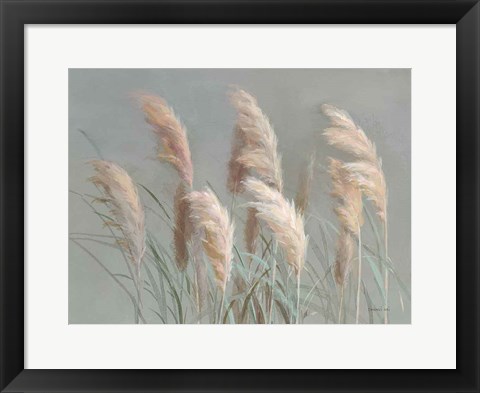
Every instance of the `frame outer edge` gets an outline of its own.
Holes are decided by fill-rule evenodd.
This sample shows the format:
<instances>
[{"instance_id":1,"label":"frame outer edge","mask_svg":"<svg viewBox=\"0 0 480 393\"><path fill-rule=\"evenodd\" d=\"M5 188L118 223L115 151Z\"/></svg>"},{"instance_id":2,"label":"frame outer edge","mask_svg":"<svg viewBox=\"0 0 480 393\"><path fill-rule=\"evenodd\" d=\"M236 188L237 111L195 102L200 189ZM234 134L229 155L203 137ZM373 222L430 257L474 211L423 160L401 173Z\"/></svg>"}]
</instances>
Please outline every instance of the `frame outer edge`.
<instances>
[{"instance_id":1,"label":"frame outer edge","mask_svg":"<svg viewBox=\"0 0 480 393\"><path fill-rule=\"evenodd\" d=\"M11 2L0 2L1 31L0 112L0 182L0 275L2 296L0 310L1 324L0 391L52 391L60 381L54 379L58 370L35 370L42 375L37 379L28 377L32 372L28 370L23 371L24 351L24 320L23 309L24 269L11 261L23 262L23 235L24 215L22 207L24 194L23 177L24 173L23 138L15 137L15 132L24 129L23 108L23 83L24 55L23 51L25 14ZM464 323L468 318L464 315L460 316L457 323L457 332L462 350L466 350L458 364L461 371L466 371L461 381L465 384L454 391L479 391L478 363L479 323L480 314L478 309L479 289L479 248L478 243L479 207L479 120L479 69L480 61L479 54L480 8L478 1L457 25L457 54L461 52L461 59L457 58L457 89L463 89L457 100L457 128L464 131L460 148L464 157L457 156L458 168L467 172L460 172L457 195L465 207L459 216L460 222L474 224L464 230L459 240L458 257L465 257L464 261L471 264L466 268L462 268L457 276L457 305L461 308L458 301L468 299L468 310L473 310L471 317L474 322L473 326ZM79 390L68 383L60 387L65 391ZM459 44L463 36L464 50L459 52ZM53 17L59 24L62 16L58 14ZM41 24L42 17L35 16L34 20ZM62 0L57 3L65 8L66 2ZM43 23L52 18L43 16ZM36 386L31 385L35 380L40 383ZM468 285L461 287L462 281ZM475 342L467 341L473 337ZM459 119L461 114L466 119ZM198 386L200 390L206 386ZM464 363L473 360L471 364ZM468 133L469 126L472 131ZM467 251L462 250L463 245Z\"/></svg>"},{"instance_id":2,"label":"frame outer edge","mask_svg":"<svg viewBox=\"0 0 480 393\"><path fill-rule=\"evenodd\" d=\"M24 58L23 45L19 48L18 43L24 40L24 30L20 15L11 4L2 2L0 6L1 18L1 50L2 54L0 80L1 86L0 123L1 129L0 136L1 140L0 177L1 184L0 197L0 245L1 305L0 309L1 345L0 390L23 371L24 367L24 180L24 137L16 134L24 131Z\"/></svg>"},{"instance_id":3,"label":"frame outer edge","mask_svg":"<svg viewBox=\"0 0 480 393\"><path fill-rule=\"evenodd\" d=\"M465 392L471 389L476 392L480 392L479 373L479 323L480 319L479 298L480 276L479 243L480 149L480 11L480 3L477 2L457 25L457 130L462 136L457 144L457 222L459 226L457 236L457 310L464 311L457 315L457 368L462 374L463 382L467 384Z\"/></svg>"}]
</instances>

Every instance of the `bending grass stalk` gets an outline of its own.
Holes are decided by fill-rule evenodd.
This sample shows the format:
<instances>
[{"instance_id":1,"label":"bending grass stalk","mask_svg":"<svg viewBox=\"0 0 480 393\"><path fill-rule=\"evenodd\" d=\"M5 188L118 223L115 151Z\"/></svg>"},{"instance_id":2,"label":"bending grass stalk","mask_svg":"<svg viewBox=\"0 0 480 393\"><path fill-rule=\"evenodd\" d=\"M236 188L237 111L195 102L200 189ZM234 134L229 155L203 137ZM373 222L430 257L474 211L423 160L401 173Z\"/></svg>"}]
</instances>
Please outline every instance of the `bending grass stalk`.
<instances>
[{"instance_id":1,"label":"bending grass stalk","mask_svg":"<svg viewBox=\"0 0 480 393\"><path fill-rule=\"evenodd\" d=\"M135 267L135 273L134 277L135 277L134 283L136 288L137 296L138 315L142 313L143 306L142 299L143 284L143 280L141 276L140 267L141 266L137 265Z\"/></svg>"},{"instance_id":2,"label":"bending grass stalk","mask_svg":"<svg viewBox=\"0 0 480 393\"><path fill-rule=\"evenodd\" d=\"M85 199L83 195L78 193L74 191L69 191L79 196L86 205L90 207L95 214L101 219L105 227L107 227L112 236L118 245L119 238L112 229L107 223L106 219L103 217L107 217L107 216L103 215L96 210L94 206ZM124 250L121 246L119 249L122 255L132 279L134 284L137 295L137 299L138 301L139 291L137 283L134 272L133 272ZM139 324L140 321L143 317L138 305L134 303L135 318L135 324ZM96 188L99 192L99 189L96 185ZM108 217L110 220L112 218Z\"/></svg>"},{"instance_id":3,"label":"bending grass stalk","mask_svg":"<svg viewBox=\"0 0 480 393\"><path fill-rule=\"evenodd\" d=\"M273 251L272 279L271 290L271 294L269 312L268 320L268 324L271 324L272 318L272 314L274 302L274 287L275 283L276 263L277 242L276 241L274 242Z\"/></svg>"},{"instance_id":4,"label":"bending grass stalk","mask_svg":"<svg viewBox=\"0 0 480 393\"><path fill-rule=\"evenodd\" d=\"M236 188L237 188L236 183L234 187L234 192L232 193L232 197L230 211L230 216L233 217L234 215L235 204Z\"/></svg>"},{"instance_id":5,"label":"bending grass stalk","mask_svg":"<svg viewBox=\"0 0 480 393\"><path fill-rule=\"evenodd\" d=\"M342 319L342 314L344 298L344 282L341 287L341 292L339 305L338 318L338 324L340 324Z\"/></svg>"},{"instance_id":6,"label":"bending grass stalk","mask_svg":"<svg viewBox=\"0 0 480 393\"><path fill-rule=\"evenodd\" d=\"M296 324L299 324L300 306L300 280L301 272L299 272L297 276L297 309L296 320Z\"/></svg>"},{"instance_id":7,"label":"bending grass stalk","mask_svg":"<svg viewBox=\"0 0 480 393\"><path fill-rule=\"evenodd\" d=\"M194 279L195 281L195 296L197 311L198 321L197 319L197 324L201 324L201 313L200 296L199 279L197 269L195 269Z\"/></svg>"},{"instance_id":8,"label":"bending grass stalk","mask_svg":"<svg viewBox=\"0 0 480 393\"><path fill-rule=\"evenodd\" d=\"M384 317L384 324L388 324L389 323L388 318L388 299L389 279L389 275L387 263L388 263L388 235L387 220L387 216L385 213L384 230L385 261L384 268L384 282L385 294Z\"/></svg>"},{"instance_id":9,"label":"bending grass stalk","mask_svg":"<svg viewBox=\"0 0 480 393\"><path fill-rule=\"evenodd\" d=\"M221 302L219 306L219 313L218 320L218 324L222 324L223 318L222 320L222 315L225 298L225 293L226 287L222 292Z\"/></svg>"},{"instance_id":10,"label":"bending grass stalk","mask_svg":"<svg viewBox=\"0 0 480 393\"><path fill-rule=\"evenodd\" d=\"M356 324L359 324L360 302L360 290L361 286L362 268L362 252L361 229L359 224L358 227L358 282L357 289L356 310Z\"/></svg>"},{"instance_id":11,"label":"bending grass stalk","mask_svg":"<svg viewBox=\"0 0 480 393\"><path fill-rule=\"evenodd\" d=\"M110 272L102 262L90 251L78 241L74 239L70 238L70 241L74 242L78 246L100 265L101 268L109 274L109 275L125 292L129 297L133 305L135 313L135 318L141 320L145 324L147 323L143 316L139 310L136 304L136 299L122 283L116 278L114 274ZM139 324L138 320L136 323Z\"/></svg>"}]
</instances>

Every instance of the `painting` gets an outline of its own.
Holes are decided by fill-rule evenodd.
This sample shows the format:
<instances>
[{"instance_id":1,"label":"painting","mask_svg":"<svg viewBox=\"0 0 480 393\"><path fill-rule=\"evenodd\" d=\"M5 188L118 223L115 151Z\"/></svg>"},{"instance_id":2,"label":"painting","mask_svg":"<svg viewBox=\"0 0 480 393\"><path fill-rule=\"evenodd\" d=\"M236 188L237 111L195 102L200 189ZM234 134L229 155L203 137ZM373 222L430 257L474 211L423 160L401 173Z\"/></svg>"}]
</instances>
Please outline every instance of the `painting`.
<instances>
[{"instance_id":1,"label":"painting","mask_svg":"<svg viewBox=\"0 0 480 393\"><path fill-rule=\"evenodd\" d=\"M409 324L411 319L411 69L69 69L69 324Z\"/></svg>"}]
</instances>

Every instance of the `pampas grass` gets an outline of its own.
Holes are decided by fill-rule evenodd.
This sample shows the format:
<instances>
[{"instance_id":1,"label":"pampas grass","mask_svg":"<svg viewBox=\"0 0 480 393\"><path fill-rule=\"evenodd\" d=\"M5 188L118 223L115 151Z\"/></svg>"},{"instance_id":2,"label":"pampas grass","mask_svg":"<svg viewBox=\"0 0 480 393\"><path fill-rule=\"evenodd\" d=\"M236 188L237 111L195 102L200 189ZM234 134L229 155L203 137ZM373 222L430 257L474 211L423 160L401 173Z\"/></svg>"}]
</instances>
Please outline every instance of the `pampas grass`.
<instances>
[{"instance_id":1,"label":"pampas grass","mask_svg":"<svg viewBox=\"0 0 480 393\"><path fill-rule=\"evenodd\" d=\"M145 217L144 210L139 197L137 188L132 179L124 169L112 162L101 160L90 161L97 174L91 177L90 181L101 189L106 197L101 200L110 206L110 212L115 217L115 222L109 224L113 227L119 229L122 235L120 243L129 256L138 273L139 273L145 249Z\"/></svg>"},{"instance_id":2,"label":"pampas grass","mask_svg":"<svg viewBox=\"0 0 480 393\"><path fill-rule=\"evenodd\" d=\"M237 117L229 164L229 173L227 183L230 193L244 192L243 182L251 171L268 185L281 192L283 187L281 164L281 158L277 152L277 138L268 118L259 107L255 98L244 90L236 89L230 95L230 99L237 112ZM249 210L245 232L246 249L253 255L256 250L256 240L259 230L254 211Z\"/></svg>"},{"instance_id":3,"label":"pampas grass","mask_svg":"<svg viewBox=\"0 0 480 393\"><path fill-rule=\"evenodd\" d=\"M325 131L328 143L353 156L350 163L329 158L328 171L332 181L331 194L335 201L334 209L339 225L334 224L308 210L315 160L315 155L310 156L301 171L294 203L284 195L280 156L277 151L277 140L272 126L253 96L239 88L230 95L237 114L228 169L227 187L232 195L232 209L227 212L217 193L211 187L201 191L193 190L193 171L186 130L163 99L148 95L139 95L139 101L156 138L158 159L172 166L179 178L173 199L173 210L142 184L154 205L145 207L166 224L165 229L172 230L173 237L159 238L165 231L150 230L146 237L144 212L135 185L126 172L115 164L104 161L92 161L96 173L91 179L102 193L96 200L104 202L112 213L101 214L89 201L90 195L77 193L102 222L108 222L109 234L74 232L69 238L76 243L86 241L114 248L124 256L128 272L110 272L93 253L89 253L133 301L136 321L159 323L311 323L345 322L353 317L359 322L361 288L368 308L379 301L367 285L372 279L380 296L385 299L381 272L376 261L388 266L388 252L384 262L381 236L368 210L363 211L363 194L371 201L379 220L384 224L385 246L387 237L387 192L382 166L374 145L346 112L328 105L323 108L331 123ZM234 229L231 221L236 195L249 193L249 203L239 206L246 213L244 248L234 245ZM377 248L367 242L362 247L364 213L367 217ZM304 221L306 216L311 224L308 229L322 237L311 239L312 256L306 261L307 236ZM356 288L349 281L352 274L356 239L358 239L358 284ZM362 249L373 274L362 282ZM369 309L369 323L384 319L382 313ZM409 296L408 290L396 274L400 289ZM228 285L230 274L236 285ZM268 234L259 232L262 227Z\"/></svg>"},{"instance_id":4,"label":"pampas grass","mask_svg":"<svg viewBox=\"0 0 480 393\"><path fill-rule=\"evenodd\" d=\"M326 128L323 133L330 145L353 155L358 159L368 161L374 163L378 160L375 146L368 138L362 129L356 125L348 113L345 111L328 104L323 104L322 109L323 113L330 119L330 127Z\"/></svg>"},{"instance_id":5,"label":"pampas grass","mask_svg":"<svg viewBox=\"0 0 480 393\"><path fill-rule=\"evenodd\" d=\"M339 241L337 249L337 258L335 262L335 275L337 283L341 286L341 296L343 301L344 286L350 271L350 258L346 258L349 254L346 246L350 246L352 234L358 238L358 279L356 303L356 324L359 320L360 302L361 274L362 272L361 243L361 227L364 222L362 211L363 212L362 193L357 183L352 180L350 172L342 162L334 159L329 159L329 171L332 181L332 188L331 195L338 201L338 205L334 209L343 229L339 236Z\"/></svg>"},{"instance_id":6,"label":"pampas grass","mask_svg":"<svg viewBox=\"0 0 480 393\"><path fill-rule=\"evenodd\" d=\"M257 240L260 230L260 226L256 216L257 213L255 208L247 208L247 219L245 225L244 231L244 235L246 246L246 251L251 254L255 254L257 246Z\"/></svg>"},{"instance_id":7,"label":"pampas grass","mask_svg":"<svg viewBox=\"0 0 480 393\"><path fill-rule=\"evenodd\" d=\"M357 160L343 165L350 173L349 177L351 181L356 183L361 190L373 204L376 208L376 212L384 227L385 259L385 263L388 263L388 241L387 218L387 188L381 160L377 154L375 145L369 139L361 128L357 126L349 114L345 111L325 103L322 107L323 113L330 119L330 127L325 129L323 133L329 144L354 156ZM385 304L384 322L388 324L388 316L387 312L388 304L388 269L385 265L384 270Z\"/></svg>"},{"instance_id":8,"label":"pampas grass","mask_svg":"<svg viewBox=\"0 0 480 393\"><path fill-rule=\"evenodd\" d=\"M336 281L339 286L343 287L347 280L351 270L351 264L353 256L353 241L352 236L350 232L344 228L342 228L339 235L337 240L336 255L334 267L334 275Z\"/></svg>"},{"instance_id":9,"label":"pampas grass","mask_svg":"<svg viewBox=\"0 0 480 393\"><path fill-rule=\"evenodd\" d=\"M250 175L256 175L266 184L280 192L283 188L283 182L281 164L281 158L277 151L277 137L267 116L263 113L254 97L246 91L240 89L236 89L230 93L230 100L237 113L237 117L232 145L227 185L234 198L236 192L243 193L244 189L243 181ZM244 233L244 237L247 251L251 254L256 254L257 240L260 228L255 208L249 208ZM276 261L274 257L272 289L271 299L272 303L269 308L271 313L273 301L273 289L276 266Z\"/></svg>"},{"instance_id":10,"label":"pampas grass","mask_svg":"<svg viewBox=\"0 0 480 393\"><path fill-rule=\"evenodd\" d=\"M234 195L244 192L241 182L245 179L248 174L248 169L241 163L238 160L242 153L242 150L246 144L243 131L241 127L237 124L234 131L233 136L230 159L228 163L228 168L227 187L230 193Z\"/></svg>"},{"instance_id":11,"label":"pampas grass","mask_svg":"<svg viewBox=\"0 0 480 393\"><path fill-rule=\"evenodd\" d=\"M112 227L118 229L122 235L118 242L120 246L124 249L135 269L135 281L138 297L138 307L141 307L141 268L145 251L145 219L144 208L140 200L137 188L133 181L126 171L118 165L112 162L101 160L92 160L90 162L96 172L89 180L103 192L104 197L99 200L108 206L115 221L107 223Z\"/></svg>"},{"instance_id":12,"label":"pampas grass","mask_svg":"<svg viewBox=\"0 0 480 393\"><path fill-rule=\"evenodd\" d=\"M353 235L358 237L360 232L359 228L363 225L364 221L362 212L363 208L362 197L362 193L357 184L351 178L351 172L345 164L338 160L329 158L329 171L332 181L332 185L331 196L337 200L338 204L334 210L342 226L346 229Z\"/></svg>"},{"instance_id":13,"label":"pampas grass","mask_svg":"<svg viewBox=\"0 0 480 393\"><path fill-rule=\"evenodd\" d=\"M387 191L385 179L380 159L375 164L365 161L360 161L348 163L345 164L345 168L348 169L351 174L351 180L357 184L368 199L372 201L376 209L377 214L384 225L386 223L387 215Z\"/></svg>"},{"instance_id":14,"label":"pampas grass","mask_svg":"<svg viewBox=\"0 0 480 393\"><path fill-rule=\"evenodd\" d=\"M181 179L190 187L192 187L193 179L193 169L187 135L186 129L177 118L173 110L162 98L151 95L143 94L137 96L140 102L147 122L152 126L153 131L158 138L157 155L158 159L169 163L176 169Z\"/></svg>"},{"instance_id":15,"label":"pampas grass","mask_svg":"<svg viewBox=\"0 0 480 393\"><path fill-rule=\"evenodd\" d=\"M323 133L329 144L355 156L358 160L344 165L351 172L351 180L356 182L366 196L372 201L376 208L377 214L383 223L386 223L387 198L387 189L381 161L377 154L375 145L369 140L362 129L355 124L347 112L330 105L324 104L322 107L324 114L330 119L331 127L325 129Z\"/></svg>"},{"instance_id":16,"label":"pampas grass","mask_svg":"<svg viewBox=\"0 0 480 393\"><path fill-rule=\"evenodd\" d=\"M189 203L186 197L188 194L185 185L182 183L178 185L174 198L174 211L175 217L174 236L175 258L176 264L180 271L184 271L188 264L189 254L187 245L191 237L191 228L189 216L190 215L189 208Z\"/></svg>"},{"instance_id":17,"label":"pampas grass","mask_svg":"<svg viewBox=\"0 0 480 393\"><path fill-rule=\"evenodd\" d=\"M348 278L351 268L351 263L353 256L353 241L351 233L343 227L338 236L334 269L335 280L341 289L338 317L338 323L341 323L342 319L342 313L344 297L344 292L345 284Z\"/></svg>"},{"instance_id":18,"label":"pampas grass","mask_svg":"<svg viewBox=\"0 0 480 393\"><path fill-rule=\"evenodd\" d=\"M255 178L249 177L243 182L247 191L254 197L255 201L247 203L250 207L254 207L257 211L257 217L264 221L270 229L285 255L287 263L293 268L297 279L297 324L299 316L299 293L300 275L304 265L307 242L304 230L304 224L302 215L297 213L295 207L294 203L289 203L280 192L268 186L263 182Z\"/></svg>"},{"instance_id":19,"label":"pampas grass","mask_svg":"<svg viewBox=\"0 0 480 393\"><path fill-rule=\"evenodd\" d=\"M233 245L234 225L230 220L228 212L222 205L211 189L207 189L204 191L193 191L187 197L190 203L191 217L195 230L195 235L202 244L204 252L209 259L215 275L215 280L218 288L222 294L222 299L219 312L220 316L223 308L224 299L227 283L230 277Z\"/></svg>"},{"instance_id":20,"label":"pampas grass","mask_svg":"<svg viewBox=\"0 0 480 393\"><path fill-rule=\"evenodd\" d=\"M146 120L152 127L154 133L158 139L157 152L157 158L172 165L176 170L182 182L178 186L174 198L175 224L174 235L175 257L177 266L182 272L187 267L189 257L187 244L190 237L188 203L185 197L188 192L187 187L191 190L193 183L193 168L187 134L186 130L174 113L173 109L169 107L165 100L156 96L145 94L140 94L138 98L145 116Z\"/></svg>"},{"instance_id":21,"label":"pampas grass","mask_svg":"<svg viewBox=\"0 0 480 393\"><path fill-rule=\"evenodd\" d=\"M215 277L218 288L224 292L230 275L233 243L234 225L230 221L228 212L222 205L211 189L207 189L204 191L193 191L187 197L189 201L192 221L196 230L196 234L200 236L204 251L211 263L213 269L215 273Z\"/></svg>"},{"instance_id":22,"label":"pampas grass","mask_svg":"<svg viewBox=\"0 0 480 393\"><path fill-rule=\"evenodd\" d=\"M259 107L255 98L244 90L238 89L231 93L231 101L237 112L237 116L235 136L232 152L232 159L234 159L234 163L242 168L255 172L265 183L279 191L283 189L283 183L281 165L281 158L277 151L277 138L268 118ZM244 179L246 174L240 171L240 177L237 170L237 176L231 176L231 183L238 187Z\"/></svg>"},{"instance_id":23,"label":"pampas grass","mask_svg":"<svg viewBox=\"0 0 480 393\"><path fill-rule=\"evenodd\" d=\"M301 173L299 185L295 199L295 205L297 210L300 214L305 215L305 212L308 206L312 184L316 159L315 153L312 153L307 163L304 167Z\"/></svg>"}]
</instances>

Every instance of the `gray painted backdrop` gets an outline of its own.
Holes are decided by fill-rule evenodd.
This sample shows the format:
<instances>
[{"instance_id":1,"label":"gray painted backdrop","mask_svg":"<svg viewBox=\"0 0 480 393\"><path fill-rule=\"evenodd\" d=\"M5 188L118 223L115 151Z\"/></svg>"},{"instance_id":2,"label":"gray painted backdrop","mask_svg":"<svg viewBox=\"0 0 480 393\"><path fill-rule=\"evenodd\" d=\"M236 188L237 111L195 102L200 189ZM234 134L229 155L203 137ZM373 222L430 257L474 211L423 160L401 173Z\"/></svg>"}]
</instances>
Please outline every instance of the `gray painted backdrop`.
<instances>
[{"instance_id":1,"label":"gray painted backdrop","mask_svg":"<svg viewBox=\"0 0 480 393\"><path fill-rule=\"evenodd\" d=\"M85 162L98 156L92 146L78 130L83 129L99 148L104 158L117 162L127 170L136 182L145 184L170 205L178 177L170 167L155 160L155 141L137 105L131 97L134 92L145 91L165 97L187 128L194 166L194 188L200 189L209 181L225 204L229 205L231 198L226 189L226 166L229 156L235 113L227 98L229 85L238 85L253 94L273 124L279 140L279 150L282 154L286 196L294 197L299 173L306 157L315 147L319 158L311 202L311 213L336 223L329 194L329 183L324 168L328 156L347 158L326 145L320 134L327 122L319 110L321 103L330 103L347 110L375 143L382 158L389 191L389 240L390 255L403 281L410 287L411 256L411 81L409 69L70 69L69 74L69 186L71 191L97 195L96 191L86 180L93 172ZM132 305L126 296L105 272L76 245L69 242L69 323L133 323ZM77 195L69 192L69 230L73 237L77 233L107 234L101 223ZM108 247L84 243L111 271L123 273L126 267L118 252ZM402 312L396 284L392 284L390 318L392 323L410 323L410 303L405 298ZM157 217L147 211L147 228L164 240L164 246L170 247L171 235ZM239 223L236 237L241 243L242 229ZM148 205L153 201L141 193L144 202ZM382 305L373 289L374 302ZM373 285L366 267L366 280ZM366 243L374 241L367 236Z\"/></svg>"}]
</instances>

